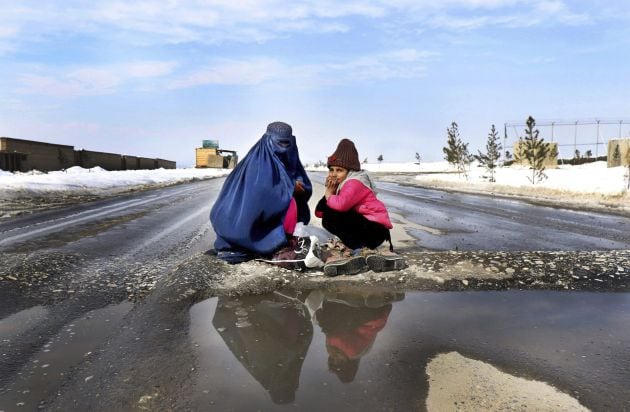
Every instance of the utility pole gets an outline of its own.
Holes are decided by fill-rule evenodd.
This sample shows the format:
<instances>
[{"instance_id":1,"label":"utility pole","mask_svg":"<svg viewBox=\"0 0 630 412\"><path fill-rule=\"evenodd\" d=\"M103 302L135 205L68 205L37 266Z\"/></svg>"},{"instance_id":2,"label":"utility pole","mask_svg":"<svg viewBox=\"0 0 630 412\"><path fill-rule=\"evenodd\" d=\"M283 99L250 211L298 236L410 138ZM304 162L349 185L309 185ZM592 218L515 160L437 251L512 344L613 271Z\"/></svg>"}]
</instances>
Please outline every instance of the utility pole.
<instances>
[{"instance_id":1,"label":"utility pole","mask_svg":"<svg viewBox=\"0 0 630 412\"><path fill-rule=\"evenodd\" d=\"M599 139L599 132L600 120L597 120L597 129L596 144L595 159L597 160L598 155Z\"/></svg>"},{"instance_id":2,"label":"utility pole","mask_svg":"<svg viewBox=\"0 0 630 412\"><path fill-rule=\"evenodd\" d=\"M574 139L574 148L573 153L576 153L577 147L577 133L578 121L575 121Z\"/></svg>"},{"instance_id":3,"label":"utility pole","mask_svg":"<svg viewBox=\"0 0 630 412\"><path fill-rule=\"evenodd\" d=\"M505 163L507 160L505 156L505 153L507 149L506 145L507 139L507 123L504 123L504 142L503 146L502 155Z\"/></svg>"}]
</instances>

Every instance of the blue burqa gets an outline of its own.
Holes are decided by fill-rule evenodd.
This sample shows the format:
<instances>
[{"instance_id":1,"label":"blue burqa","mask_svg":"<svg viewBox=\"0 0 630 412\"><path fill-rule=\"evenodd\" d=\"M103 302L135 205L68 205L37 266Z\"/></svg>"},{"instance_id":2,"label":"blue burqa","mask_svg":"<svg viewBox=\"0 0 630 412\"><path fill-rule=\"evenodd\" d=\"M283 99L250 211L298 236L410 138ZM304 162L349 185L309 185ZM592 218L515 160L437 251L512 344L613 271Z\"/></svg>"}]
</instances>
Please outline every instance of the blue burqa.
<instances>
[{"instance_id":1,"label":"blue burqa","mask_svg":"<svg viewBox=\"0 0 630 412\"><path fill-rule=\"evenodd\" d=\"M276 122L269 125L266 132L228 176L210 214L210 219L217 236L215 243L215 248L219 257L231 263L241 262L257 256L270 255L286 243L286 236L283 225L284 219L296 186L296 181L300 181L304 188L304 193L295 197L298 208L298 221L308 224L310 217L310 211L307 203L312 193L312 185L300 161L295 138L289 125L281 122Z\"/></svg>"}]
</instances>

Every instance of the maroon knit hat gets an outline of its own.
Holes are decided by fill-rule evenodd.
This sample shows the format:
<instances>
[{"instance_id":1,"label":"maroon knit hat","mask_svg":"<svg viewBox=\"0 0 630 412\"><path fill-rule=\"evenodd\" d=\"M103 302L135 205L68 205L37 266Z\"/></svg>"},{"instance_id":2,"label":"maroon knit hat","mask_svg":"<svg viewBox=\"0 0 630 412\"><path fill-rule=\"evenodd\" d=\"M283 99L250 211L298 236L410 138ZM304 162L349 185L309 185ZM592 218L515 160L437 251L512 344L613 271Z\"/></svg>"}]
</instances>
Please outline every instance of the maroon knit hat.
<instances>
[{"instance_id":1,"label":"maroon knit hat","mask_svg":"<svg viewBox=\"0 0 630 412\"><path fill-rule=\"evenodd\" d=\"M348 139L342 139L339 143L334 153L327 159L327 167L335 166L342 167L349 170L360 171L361 169L358 153L353 142Z\"/></svg>"}]
</instances>

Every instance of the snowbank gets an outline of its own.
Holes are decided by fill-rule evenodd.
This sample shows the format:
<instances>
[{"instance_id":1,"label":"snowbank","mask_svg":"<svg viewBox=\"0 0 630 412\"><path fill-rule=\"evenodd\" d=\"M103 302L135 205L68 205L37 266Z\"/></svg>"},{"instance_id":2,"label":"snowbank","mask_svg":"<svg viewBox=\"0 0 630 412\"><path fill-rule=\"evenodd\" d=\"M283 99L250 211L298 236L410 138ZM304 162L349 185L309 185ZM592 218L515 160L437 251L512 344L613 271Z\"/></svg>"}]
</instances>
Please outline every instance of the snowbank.
<instances>
[{"instance_id":1,"label":"snowbank","mask_svg":"<svg viewBox=\"0 0 630 412\"><path fill-rule=\"evenodd\" d=\"M467 177L459 173L446 161L427 163L400 163L362 164L363 169L377 173L383 173L379 179L395 182L435 188L483 194L502 195L535 200L556 205L601 210L614 210L626 213L630 211L630 194L627 189L627 167L607 168L606 162L600 161L577 166L563 165L555 169L544 170L548 178L534 185L527 178L532 176L529 168L516 165L508 167L497 167L495 174L496 183L489 183L487 170L474 162L467 171ZM326 172L326 167L312 167L307 170Z\"/></svg>"},{"instance_id":2,"label":"snowbank","mask_svg":"<svg viewBox=\"0 0 630 412\"><path fill-rule=\"evenodd\" d=\"M73 167L63 171L57 171L46 173L36 171L25 173L12 173L2 171L0 175L0 199L35 197L45 197L51 195L99 195L119 192L146 186L156 186L184 182L199 179L205 179L229 175L230 169L165 169L122 171L107 171L99 167L88 169Z\"/></svg>"},{"instance_id":3,"label":"snowbank","mask_svg":"<svg viewBox=\"0 0 630 412\"><path fill-rule=\"evenodd\" d=\"M542 189L549 189L564 193L586 193L608 195L622 195L625 191L625 176L627 169L623 167L606 168L606 162L601 161L592 163L575 166L566 165L560 166L556 169L548 169L544 171L548 178L534 184L527 178L532 176L532 172L529 168L520 166L501 167L497 168L495 176L496 181L493 185L487 178L488 174L485 168L473 164L467 173L469 178L453 173L441 173L428 175L422 174L415 177L418 182L446 182L463 185L469 188L478 187L486 189L495 186L507 186L520 189L521 192L528 192L534 194Z\"/></svg>"}]
</instances>

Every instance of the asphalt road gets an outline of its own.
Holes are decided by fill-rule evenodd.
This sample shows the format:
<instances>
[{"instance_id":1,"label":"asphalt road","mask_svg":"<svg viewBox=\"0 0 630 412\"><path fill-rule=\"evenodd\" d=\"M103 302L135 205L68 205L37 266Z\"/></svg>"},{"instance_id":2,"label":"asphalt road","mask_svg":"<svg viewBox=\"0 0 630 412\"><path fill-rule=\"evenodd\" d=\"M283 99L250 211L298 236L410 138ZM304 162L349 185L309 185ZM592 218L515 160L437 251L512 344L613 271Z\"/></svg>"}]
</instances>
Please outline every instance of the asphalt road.
<instances>
[{"instance_id":1,"label":"asphalt road","mask_svg":"<svg viewBox=\"0 0 630 412\"><path fill-rule=\"evenodd\" d=\"M120 331L122 319L133 306L130 302L137 302L153 290L158 279L187 257L207 251L212 246L213 234L208 219L210 209L223 181L219 179L180 185L28 215L0 223L0 377L0 410L11 410L23 401L30 404L21 410L32 410L42 401L56 392L72 368L89 361L96 348ZM82 329L78 337L74 327ZM50 365L38 373L42 365ZM56 361L45 361L52 356ZM32 363L40 357L42 362Z\"/></svg>"},{"instance_id":2,"label":"asphalt road","mask_svg":"<svg viewBox=\"0 0 630 412\"><path fill-rule=\"evenodd\" d=\"M409 221L418 227L409 226L409 233L418 239L417 246L431 250L501 250L505 251L524 250L610 250L630 248L630 218L621 216L535 205L528 202L497 197L479 196L399 185L391 183L381 183L379 197L387 204L390 211L403 215Z\"/></svg>"},{"instance_id":3,"label":"asphalt road","mask_svg":"<svg viewBox=\"0 0 630 412\"><path fill-rule=\"evenodd\" d=\"M74 408L111 409L178 408L190 389L185 385L195 373L196 365L188 335L189 309L194 302L219 293L204 286L205 280L194 265L178 269L182 263L199 258L212 246L214 235L208 221L209 211L224 179L217 179L175 186L28 215L0 223L0 410L36 410L38 406L55 410ZM630 218L536 206L523 202L413 188L382 183L379 196L416 240L403 246L404 251L482 250L495 251L597 251L630 249ZM210 270L213 275L225 277L233 268L219 266Z\"/></svg>"}]
</instances>

